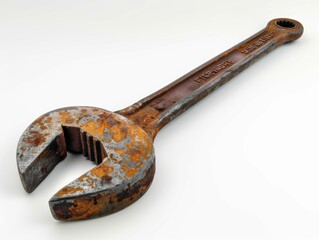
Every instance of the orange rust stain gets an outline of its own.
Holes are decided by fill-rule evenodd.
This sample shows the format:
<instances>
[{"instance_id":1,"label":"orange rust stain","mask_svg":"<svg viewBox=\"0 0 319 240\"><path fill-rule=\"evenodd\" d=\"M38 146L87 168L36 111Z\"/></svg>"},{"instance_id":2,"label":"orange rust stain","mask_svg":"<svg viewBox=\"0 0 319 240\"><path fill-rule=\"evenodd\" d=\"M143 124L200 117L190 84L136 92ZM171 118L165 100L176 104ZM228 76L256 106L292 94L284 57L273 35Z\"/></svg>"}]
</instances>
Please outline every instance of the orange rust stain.
<instances>
[{"instance_id":1,"label":"orange rust stain","mask_svg":"<svg viewBox=\"0 0 319 240\"><path fill-rule=\"evenodd\" d=\"M100 215L105 207L109 207L108 208L109 213L115 212L120 209L118 206L118 202L117 198L115 194L111 192L111 193L107 194L103 193L98 194L98 195L87 198L80 198L74 199L74 202L72 206L68 209L71 215L73 220L77 220L86 219L91 217L95 215Z\"/></svg>"},{"instance_id":2,"label":"orange rust stain","mask_svg":"<svg viewBox=\"0 0 319 240\"><path fill-rule=\"evenodd\" d=\"M126 153L126 150L124 149L120 150L122 149L118 149L111 147L108 148L114 150L117 154L122 155Z\"/></svg>"},{"instance_id":3,"label":"orange rust stain","mask_svg":"<svg viewBox=\"0 0 319 240\"><path fill-rule=\"evenodd\" d=\"M144 135L146 135L144 131L143 132L142 128L135 128L134 135L136 140L139 139L147 137Z\"/></svg>"},{"instance_id":4,"label":"orange rust stain","mask_svg":"<svg viewBox=\"0 0 319 240\"><path fill-rule=\"evenodd\" d=\"M59 112L59 114L61 119L61 123L64 124L70 124L74 123L75 119L74 119L69 111L63 111Z\"/></svg>"},{"instance_id":5,"label":"orange rust stain","mask_svg":"<svg viewBox=\"0 0 319 240\"><path fill-rule=\"evenodd\" d=\"M47 127L44 122L39 122L38 125L39 125L41 130L46 130L47 128Z\"/></svg>"},{"instance_id":6,"label":"orange rust stain","mask_svg":"<svg viewBox=\"0 0 319 240\"><path fill-rule=\"evenodd\" d=\"M68 209L72 219L77 220L86 219L96 215L101 215L105 207L108 207L108 213L116 212L116 211L120 210L125 207L128 206L138 200L148 189L149 185L142 185L136 193L129 196L121 201L118 200L116 195L112 191L108 194L102 193L92 197L88 198L80 198L74 199L74 202L70 208Z\"/></svg>"},{"instance_id":7,"label":"orange rust stain","mask_svg":"<svg viewBox=\"0 0 319 240\"><path fill-rule=\"evenodd\" d=\"M77 220L90 218L91 216L103 214L102 213L103 210L107 205L109 213L115 212L115 211L119 210L118 207L118 200L116 196L113 192L112 192L108 194L102 193L98 194L98 195L87 198L80 198L74 199L74 202L72 206L68 209L71 215L73 220Z\"/></svg>"},{"instance_id":8,"label":"orange rust stain","mask_svg":"<svg viewBox=\"0 0 319 240\"><path fill-rule=\"evenodd\" d=\"M146 151L150 151L148 150L152 149L152 141L148 140L145 132L140 128L136 128L135 131L134 138L135 136L134 140L136 140L133 142L138 142L139 146L140 149L144 148Z\"/></svg>"},{"instance_id":9,"label":"orange rust stain","mask_svg":"<svg viewBox=\"0 0 319 240\"><path fill-rule=\"evenodd\" d=\"M113 192L110 192L109 195L110 202L109 200L110 203L112 200L113 205L116 206L117 206L118 202L118 200L116 196Z\"/></svg>"},{"instance_id":10,"label":"orange rust stain","mask_svg":"<svg viewBox=\"0 0 319 240\"><path fill-rule=\"evenodd\" d=\"M43 119L47 116L44 115L42 116L41 116L33 122L35 123L33 124L38 124L43 122Z\"/></svg>"},{"instance_id":11,"label":"orange rust stain","mask_svg":"<svg viewBox=\"0 0 319 240\"><path fill-rule=\"evenodd\" d=\"M138 174L138 169L135 167L133 167L125 171L126 176L130 178L135 175L136 175L137 172Z\"/></svg>"},{"instance_id":12,"label":"orange rust stain","mask_svg":"<svg viewBox=\"0 0 319 240\"><path fill-rule=\"evenodd\" d=\"M83 189L79 187L73 188L75 187L66 187L62 188L59 192L58 191L56 195L59 197L75 193L81 191L82 193Z\"/></svg>"},{"instance_id":13,"label":"orange rust stain","mask_svg":"<svg viewBox=\"0 0 319 240\"><path fill-rule=\"evenodd\" d=\"M52 122L52 118L51 117L47 117L45 121L43 122L47 123L51 123Z\"/></svg>"},{"instance_id":14,"label":"orange rust stain","mask_svg":"<svg viewBox=\"0 0 319 240\"><path fill-rule=\"evenodd\" d=\"M124 130L123 129L122 124L118 124L120 125L115 125L110 128L110 133L111 131L113 139L115 142L119 142L123 140L127 135L127 130L122 131Z\"/></svg>"},{"instance_id":15,"label":"orange rust stain","mask_svg":"<svg viewBox=\"0 0 319 240\"><path fill-rule=\"evenodd\" d=\"M76 220L89 218L90 217L96 214L102 213L101 212L104 206L104 204L101 198L99 198L95 197L95 198L84 199L80 198L74 200L74 204L69 208L69 210L72 216L72 219Z\"/></svg>"},{"instance_id":16,"label":"orange rust stain","mask_svg":"<svg viewBox=\"0 0 319 240\"><path fill-rule=\"evenodd\" d=\"M86 184L87 185L91 187L92 188L96 187L95 186L95 180L86 174L83 174L82 176L78 178L78 181L83 182L81 183L85 182Z\"/></svg>"},{"instance_id":17,"label":"orange rust stain","mask_svg":"<svg viewBox=\"0 0 319 240\"><path fill-rule=\"evenodd\" d=\"M44 134L42 134L37 131L30 131L30 136L29 136L25 139L27 143L32 144L30 145L38 146L42 144L46 141L46 136L48 136L48 133Z\"/></svg>"},{"instance_id":18,"label":"orange rust stain","mask_svg":"<svg viewBox=\"0 0 319 240\"><path fill-rule=\"evenodd\" d=\"M108 175L106 175L100 178L105 182L110 182L112 179L113 178Z\"/></svg>"},{"instance_id":19,"label":"orange rust stain","mask_svg":"<svg viewBox=\"0 0 319 240\"><path fill-rule=\"evenodd\" d=\"M100 178L107 175L111 174L113 171L113 167L109 166L108 166L106 162L104 162L102 163L96 167L94 168L90 171L91 175L93 175Z\"/></svg>"},{"instance_id":20,"label":"orange rust stain","mask_svg":"<svg viewBox=\"0 0 319 240\"><path fill-rule=\"evenodd\" d=\"M85 182L87 178L86 174L83 175L77 179L81 182Z\"/></svg>"},{"instance_id":21,"label":"orange rust stain","mask_svg":"<svg viewBox=\"0 0 319 240\"><path fill-rule=\"evenodd\" d=\"M138 162L140 162L142 156L143 158L146 154L146 152L141 150L142 149L136 148L128 148L128 153L130 157L131 161Z\"/></svg>"},{"instance_id":22,"label":"orange rust stain","mask_svg":"<svg viewBox=\"0 0 319 240\"><path fill-rule=\"evenodd\" d=\"M91 120L87 122L87 124L82 126L82 129L86 131L88 133L92 135L98 135L98 137L101 137L104 133L104 131L106 127L105 120L102 120L100 119L96 122Z\"/></svg>"},{"instance_id":23,"label":"orange rust stain","mask_svg":"<svg viewBox=\"0 0 319 240\"><path fill-rule=\"evenodd\" d=\"M130 205L139 199L148 189L150 185L150 182L145 182L138 187L134 192L128 195L122 199L118 199L118 196L113 192L107 193L109 194L101 193L94 196L79 198L75 198L73 203L68 209L68 215L71 216L69 219L76 220L86 219L94 216L98 216L104 214L109 214L120 210L125 207ZM64 215L64 209L62 213Z\"/></svg>"},{"instance_id":24,"label":"orange rust stain","mask_svg":"<svg viewBox=\"0 0 319 240\"><path fill-rule=\"evenodd\" d=\"M152 148L152 146L151 141L146 141L148 140L142 141L138 141L135 139L134 141L126 143L127 149L127 153L130 157L130 160L136 162L140 162L141 160L141 158L147 158L149 153ZM143 137L145 138L145 134Z\"/></svg>"}]
</instances>

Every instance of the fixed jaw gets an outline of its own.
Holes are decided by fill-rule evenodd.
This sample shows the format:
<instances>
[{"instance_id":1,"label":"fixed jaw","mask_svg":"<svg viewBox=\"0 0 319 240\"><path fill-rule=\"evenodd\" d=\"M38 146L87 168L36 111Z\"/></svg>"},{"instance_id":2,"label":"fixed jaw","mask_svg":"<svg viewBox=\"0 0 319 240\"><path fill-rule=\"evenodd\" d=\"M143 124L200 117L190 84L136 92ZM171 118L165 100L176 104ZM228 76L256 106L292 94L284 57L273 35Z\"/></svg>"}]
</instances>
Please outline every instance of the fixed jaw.
<instances>
[{"instance_id":1,"label":"fixed jaw","mask_svg":"<svg viewBox=\"0 0 319 240\"><path fill-rule=\"evenodd\" d=\"M152 140L145 131L129 120L120 115L102 109L91 107L70 107L53 111L43 115L33 122L25 131L19 141L17 152L17 162L21 180L27 192L31 192L38 186L60 161L64 159L67 151L81 153L97 164L97 166L73 181L56 193L49 201L51 212L56 219L63 220L74 220L91 218L115 212L131 204L145 193L152 181L155 170L155 158Z\"/></svg>"}]
</instances>

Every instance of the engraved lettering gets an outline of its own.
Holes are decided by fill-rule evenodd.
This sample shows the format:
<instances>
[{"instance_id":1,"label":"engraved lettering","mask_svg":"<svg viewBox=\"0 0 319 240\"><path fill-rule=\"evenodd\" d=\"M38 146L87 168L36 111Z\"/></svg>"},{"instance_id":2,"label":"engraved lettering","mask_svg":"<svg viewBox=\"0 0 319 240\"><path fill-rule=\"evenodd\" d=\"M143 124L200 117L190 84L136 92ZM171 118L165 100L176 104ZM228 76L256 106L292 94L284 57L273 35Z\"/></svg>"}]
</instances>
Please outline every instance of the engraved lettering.
<instances>
[{"instance_id":1,"label":"engraved lettering","mask_svg":"<svg viewBox=\"0 0 319 240\"><path fill-rule=\"evenodd\" d=\"M240 52L244 54L248 54L254 51L264 45L266 42L274 37L274 35L273 33L269 33L267 34L266 34L255 41L251 43L245 45L239 49Z\"/></svg>"},{"instance_id":2,"label":"engraved lettering","mask_svg":"<svg viewBox=\"0 0 319 240\"><path fill-rule=\"evenodd\" d=\"M189 78L190 82L186 84L188 85L187 87L188 91L192 91L197 89L201 86L208 82L209 80L222 71L223 71L228 68L234 64L234 62L230 60L225 60L223 61L217 62L218 64L214 63L207 67L205 72L202 72L199 76L197 75L194 79L190 79ZM166 109L170 106L174 104L181 98L183 94L177 97L177 99L171 102L169 97L164 97L166 96L165 94L160 97L153 100L147 105L157 110L158 111L162 111Z\"/></svg>"},{"instance_id":3,"label":"engraved lettering","mask_svg":"<svg viewBox=\"0 0 319 240\"><path fill-rule=\"evenodd\" d=\"M229 60L226 60L215 66L210 70L207 71L192 81L194 81L194 83L191 88L196 88L202 85L207 82L208 79L211 78L217 74L224 69L234 64L233 62Z\"/></svg>"}]
</instances>

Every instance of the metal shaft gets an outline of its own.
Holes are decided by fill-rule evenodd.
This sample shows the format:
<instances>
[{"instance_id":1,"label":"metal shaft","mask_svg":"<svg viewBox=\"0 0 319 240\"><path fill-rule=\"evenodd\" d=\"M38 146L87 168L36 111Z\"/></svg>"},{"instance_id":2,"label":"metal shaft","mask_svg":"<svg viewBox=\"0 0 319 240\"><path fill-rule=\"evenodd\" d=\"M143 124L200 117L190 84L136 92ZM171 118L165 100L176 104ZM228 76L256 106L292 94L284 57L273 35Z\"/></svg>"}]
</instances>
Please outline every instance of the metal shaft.
<instances>
[{"instance_id":1,"label":"metal shaft","mask_svg":"<svg viewBox=\"0 0 319 240\"><path fill-rule=\"evenodd\" d=\"M169 122L222 85L227 82L257 60L282 44L298 39L303 34L303 28L301 24L295 20L282 18L270 21L264 29L242 42L207 62L168 85L160 90L132 105L124 109L117 112L136 123L154 138L159 130Z\"/></svg>"}]
</instances>

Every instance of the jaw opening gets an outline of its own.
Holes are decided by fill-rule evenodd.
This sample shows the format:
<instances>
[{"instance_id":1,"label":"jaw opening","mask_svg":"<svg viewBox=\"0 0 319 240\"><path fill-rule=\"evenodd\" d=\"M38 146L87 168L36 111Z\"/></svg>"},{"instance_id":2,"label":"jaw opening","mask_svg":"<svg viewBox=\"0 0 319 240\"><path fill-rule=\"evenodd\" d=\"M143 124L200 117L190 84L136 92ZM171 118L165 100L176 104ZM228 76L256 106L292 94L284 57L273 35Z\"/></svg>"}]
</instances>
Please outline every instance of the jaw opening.
<instances>
[{"instance_id":1,"label":"jaw opening","mask_svg":"<svg viewBox=\"0 0 319 240\"><path fill-rule=\"evenodd\" d=\"M91 218L112 213L120 210L139 199L147 190L153 179L155 168L155 159L152 139L146 132L133 122L118 114L101 109L89 107L70 107L49 112L40 117L27 128L19 141L17 153L17 162L22 182L28 192L32 192L53 169L61 161L66 157L66 152L81 153L97 165L89 171L65 186L54 195L49 202L51 212L56 219L63 220L75 220Z\"/></svg>"}]
</instances>

